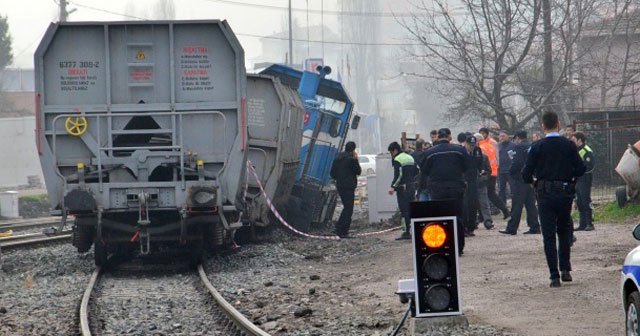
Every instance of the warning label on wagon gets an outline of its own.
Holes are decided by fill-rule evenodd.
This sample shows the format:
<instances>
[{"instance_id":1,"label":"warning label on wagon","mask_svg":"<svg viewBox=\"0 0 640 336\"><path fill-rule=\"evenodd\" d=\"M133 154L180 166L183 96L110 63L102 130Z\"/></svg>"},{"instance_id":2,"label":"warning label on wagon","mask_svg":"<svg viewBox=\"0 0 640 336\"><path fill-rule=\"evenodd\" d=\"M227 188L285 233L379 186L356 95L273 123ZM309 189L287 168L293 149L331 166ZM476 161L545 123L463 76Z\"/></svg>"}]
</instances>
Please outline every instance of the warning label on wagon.
<instances>
[{"instance_id":1,"label":"warning label on wagon","mask_svg":"<svg viewBox=\"0 0 640 336\"><path fill-rule=\"evenodd\" d=\"M100 67L100 61L59 61L60 77L60 91L90 91L96 86L97 78L97 71Z\"/></svg>"},{"instance_id":2,"label":"warning label on wagon","mask_svg":"<svg viewBox=\"0 0 640 336\"><path fill-rule=\"evenodd\" d=\"M205 46L184 46L181 50L180 57L178 61L178 66L180 82L180 87L182 91L199 91L204 92L214 90L213 82L211 78L212 66L212 62L209 51L209 48Z\"/></svg>"}]
</instances>

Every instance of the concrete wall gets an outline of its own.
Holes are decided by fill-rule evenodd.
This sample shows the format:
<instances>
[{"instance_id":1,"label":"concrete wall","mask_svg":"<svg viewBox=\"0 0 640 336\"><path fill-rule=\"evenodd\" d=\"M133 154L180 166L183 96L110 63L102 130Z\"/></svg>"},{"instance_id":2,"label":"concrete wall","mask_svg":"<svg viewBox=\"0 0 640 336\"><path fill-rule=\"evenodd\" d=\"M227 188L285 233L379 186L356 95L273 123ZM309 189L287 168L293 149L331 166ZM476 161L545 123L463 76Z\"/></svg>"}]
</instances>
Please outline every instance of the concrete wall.
<instances>
[{"instance_id":1,"label":"concrete wall","mask_svg":"<svg viewBox=\"0 0 640 336\"><path fill-rule=\"evenodd\" d=\"M27 177L31 175L37 175L42 183L44 183L35 141L35 117L21 117L19 118L0 118L0 187L9 187L29 184L28 183Z\"/></svg>"}]
</instances>

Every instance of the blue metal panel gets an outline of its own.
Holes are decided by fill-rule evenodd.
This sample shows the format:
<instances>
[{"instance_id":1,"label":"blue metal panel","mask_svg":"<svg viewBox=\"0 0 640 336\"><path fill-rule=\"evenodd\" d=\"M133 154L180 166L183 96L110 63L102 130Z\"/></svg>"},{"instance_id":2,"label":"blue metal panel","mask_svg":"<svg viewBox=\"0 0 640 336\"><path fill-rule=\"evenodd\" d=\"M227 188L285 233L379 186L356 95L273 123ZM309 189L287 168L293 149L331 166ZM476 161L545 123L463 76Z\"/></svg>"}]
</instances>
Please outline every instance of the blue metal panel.
<instances>
[{"instance_id":1,"label":"blue metal panel","mask_svg":"<svg viewBox=\"0 0 640 336\"><path fill-rule=\"evenodd\" d=\"M338 82L324 78L326 72L318 73L306 71L302 72L283 65L275 64L260 73L277 77L285 84L297 89L304 104L306 113L304 120L302 146L300 154L301 165L297 175L297 181L312 181L321 185L328 185L330 168L337 153L341 148L346 137L353 104L342 84ZM323 109L323 105L327 99L344 103L344 108L340 111L335 111ZM331 135L332 122L336 119L340 120L340 126L335 134Z\"/></svg>"}]
</instances>

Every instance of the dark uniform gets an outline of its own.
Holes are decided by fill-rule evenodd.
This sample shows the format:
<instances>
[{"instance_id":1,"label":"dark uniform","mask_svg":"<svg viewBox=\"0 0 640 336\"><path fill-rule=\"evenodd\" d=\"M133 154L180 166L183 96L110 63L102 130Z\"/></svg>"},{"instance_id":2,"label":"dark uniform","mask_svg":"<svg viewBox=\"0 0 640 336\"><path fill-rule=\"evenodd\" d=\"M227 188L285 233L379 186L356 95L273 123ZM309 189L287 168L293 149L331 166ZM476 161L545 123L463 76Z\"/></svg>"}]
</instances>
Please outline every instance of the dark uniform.
<instances>
[{"instance_id":1,"label":"dark uniform","mask_svg":"<svg viewBox=\"0 0 640 336\"><path fill-rule=\"evenodd\" d=\"M477 228L477 220L476 222L479 207L478 196L478 180L480 171L483 169L483 155L481 149L475 146L469 154L467 171L465 172L466 190L464 194L464 205L463 220L465 224L465 233L469 236L474 236L474 232ZM471 141L474 145L476 142L476 138L472 135L467 138L467 142Z\"/></svg>"},{"instance_id":2,"label":"dark uniform","mask_svg":"<svg viewBox=\"0 0 640 336\"><path fill-rule=\"evenodd\" d=\"M569 140L561 136L554 131L532 145L524 168L522 172L522 177L525 183L533 183L533 177L536 176L535 190L537 195L540 221L543 237L545 255L553 285L560 277L558 266L562 272L571 272L570 247L572 242L573 228L570 219L571 207L575 190L575 178L583 175L586 169L585 165L579 155L575 144ZM556 247L556 233L558 238L558 247Z\"/></svg>"},{"instance_id":3,"label":"dark uniform","mask_svg":"<svg viewBox=\"0 0 640 336\"><path fill-rule=\"evenodd\" d=\"M466 150L462 146L451 144L445 139L439 139L432 148L428 149L422 162L420 168L421 179L426 179L426 184L429 191L431 200L441 200L454 199L462 203L466 186L464 176L469 164L469 156ZM458 250L461 255L464 247L464 223L462 217L458 216L457 221L458 241Z\"/></svg>"},{"instance_id":4,"label":"dark uniform","mask_svg":"<svg viewBox=\"0 0 640 336\"><path fill-rule=\"evenodd\" d=\"M404 229L405 233L409 232L409 226L411 222L409 211L409 205L415 198L415 183L417 172L417 168L413 157L407 153L401 152L393 158L392 163L394 170L394 176L391 187L395 190L398 204L402 217L404 220Z\"/></svg>"},{"instance_id":5,"label":"dark uniform","mask_svg":"<svg viewBox=\"0 0 640 336\"><path fill-rule=\"evenodd\" d=\"M515 150L516 144L509 140L498 143L498 182L499 196L502 202L506 204L508 198L515 197L514 192L514 181L510 172L510 170L512 163L512 158L508 153ZM507 195L507 183L509 190L509 195Z\"/></svg>"},{"instance_id":6,"label":"dark uniform","mask_svg":"<svg viewBox=\"0 0 640 336\"><path fill-rule=\"evenodd\" d=\"M588 145L584 144L578 148L578 152L586 166L586 170L585 174L577 179L576 186L576 199L580 218L578 230L593 230L591 199L592 175L594 167L594 159L592 150Z\"/></svg>"},{"instance_id":7,"label":"dark uniform","mask_svg":"<svg viewBox=\"0 0 640 336\"><path fill-rule=\"evenodd\" d=\"M531 185L523 180L521 173L527 159L529 149L532 145L525 139L520 143L515 145L514 149L514 153L511 166L509 172L512 183L512 200L511 217L508 222L505 233L516 234L518 229L521 218L523 206L526 208L527 218L527 223L529 227L529 231L524 233L540 233L540 225L538 221L538 211L535 198L534 191Z\"/></svg>"},{"instance_id":8,"label":"dark uniform","mask_svg":"<svg viewBox=\"0 0 640 336\"><path fill-rule=\"evenodd\" d=\"M335 233L341 237L347 236L350 226L354 206L355 190L357 186L357 175L361 175L361 168L357 159L354 157L353 152L341 152L336 157L332 165L330 172L330 176L336 180L336 187L343 205L343 209L338 220L335 225Z\"/></svg>"}]
</instances>

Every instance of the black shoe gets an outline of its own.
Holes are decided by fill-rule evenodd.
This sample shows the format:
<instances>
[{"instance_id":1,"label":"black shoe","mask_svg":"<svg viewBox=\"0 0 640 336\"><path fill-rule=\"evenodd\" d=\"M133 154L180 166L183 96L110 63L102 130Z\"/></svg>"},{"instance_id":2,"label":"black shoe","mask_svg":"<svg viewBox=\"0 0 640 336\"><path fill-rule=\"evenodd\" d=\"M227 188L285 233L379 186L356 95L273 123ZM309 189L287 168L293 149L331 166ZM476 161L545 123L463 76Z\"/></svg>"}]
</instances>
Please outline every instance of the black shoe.
<instances>
[{"instance_id":1,"label":"black shoe","mask_svg":"<svg viewBox=\"0 0 640 336\"><path fill-rule=\"evenodd\" d=\"M465 237L473 237L476 235L472 232L465 232L464 235L465 233Z\"/></svg>"},{"instance_id":2,"label":"black shoe","mask_svg":"<svg viewBox=\"0 0 640 336\"><path fill-rule=\"evenodd\" d=\"M407 232L403 232L400 236L395 239L396 240L411 240L411 235Z\"/></svg>"},{"instance_id":3,"label":"black shoe","mask_svg":"<svg viewBox=\"0 0 640 336\"><path fill-rule=\"evenodd\" d=\"M516 232L514 232L506 230L500 230L497 232L504 234L512 235L516 235Z\"/></svg>"},{"instance_id":4,"label":"black shoe","mask_svg":"<svg viewBox=\"0 0 640 336\"><path fill-rule=\"evenodd\" d=\"M573 230L575 231L584 231L585 229L585 227L578 227Z\"/></svg>"},{"instance_id":5,"label":"black shoe","mask_svg":"<svg viewBox=\"0 0 640 336\"><path fill-rule=\"evenodd\" d=\"M561 280L564 282L570 282L572 281L572 277L569 271L562 271L561 274Z\"/></svg>"},{"instance_id":6,"label":"black shoe","mask_svg":"<svg viewBox=\"0 0 640 336\"><path fill-rule=\"evenodd\" d=\"M487 230L490 230L494 228L496 226L490 221L486 221L485 220L484 225Z\"/></svg>"},{"instance_id":7,"label":"black shoe","mask_svg":"<svg viewBox=\"0 0 640 336\"><path fill-rule=\"evenodd\" d=\"M555 279L551 279L550 286L551 287L561 287L561 283L559 278L553 278Z\"/></svg>"},{"instance_id":8,"label":"black shoe","mask_svg":"<svg viewBox=\"0 0 640 336\"><path fill-rule=\"evenodd\" d=\"M538 230L529 230L522 233L525 234L539 234L542 232Z\"/></svg>"},{"instance_id":9,"label":"black shoe","mask_svg":"<svg viewBox=\"0 0 640 336\"><path fill-rule=\"evenodd\" d=\"M503 219L506 220L511 217L511 214L508 212L504 213L503 214Z\"/></svg>"},{"instance_id":10,"label":"black shoe","mask_svg":"<svg viewBox=\"0 0 640 336\"><path fill-rule=\"evenodd\" d=\"M593 231L595 229L593 225L589 226L588 226L584 228L584 231Z\"/></svg>"}]
</instances>

